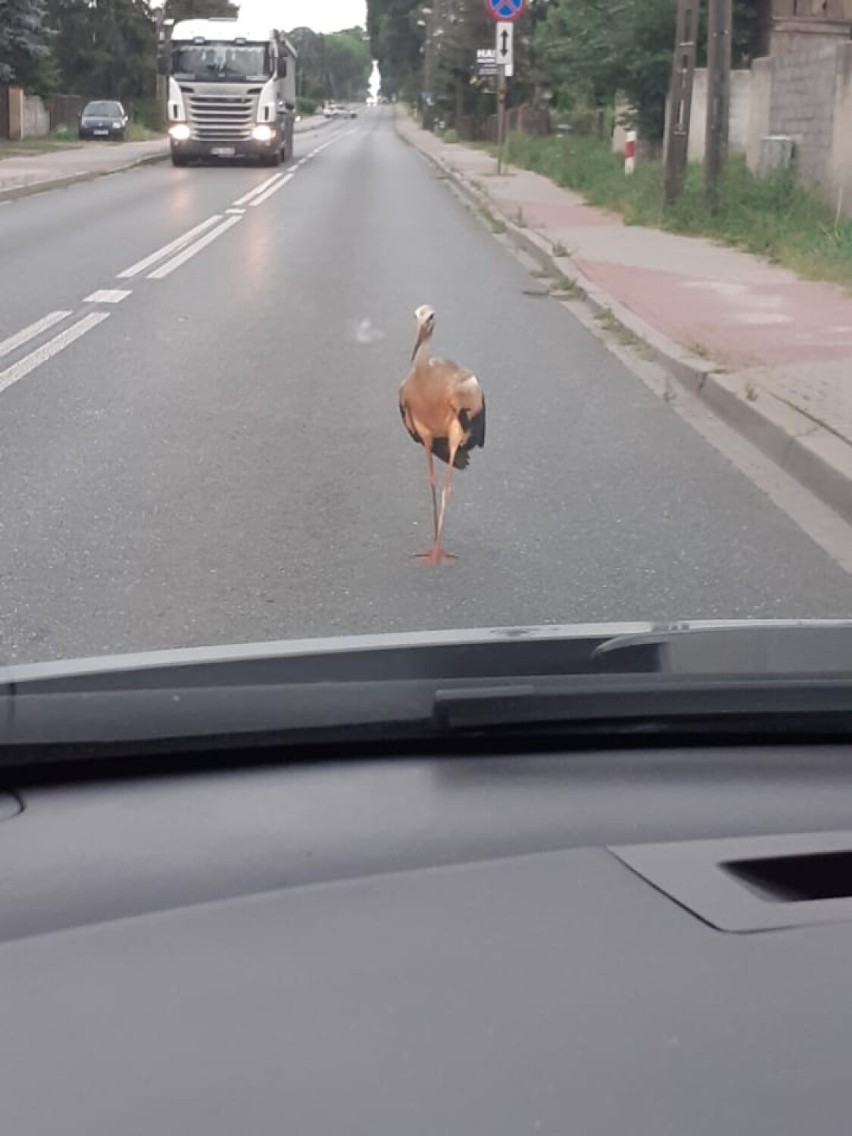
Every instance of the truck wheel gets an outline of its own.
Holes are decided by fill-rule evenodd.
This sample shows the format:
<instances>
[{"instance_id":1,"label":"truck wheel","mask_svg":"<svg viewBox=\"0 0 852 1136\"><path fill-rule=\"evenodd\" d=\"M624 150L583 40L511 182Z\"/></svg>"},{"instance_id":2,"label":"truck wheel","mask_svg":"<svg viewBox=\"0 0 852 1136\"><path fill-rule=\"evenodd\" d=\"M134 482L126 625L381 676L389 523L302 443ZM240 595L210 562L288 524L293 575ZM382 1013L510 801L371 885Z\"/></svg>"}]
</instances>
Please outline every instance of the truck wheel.
<instances>
[{"instance_id":1,"label":"truck wheel","mask_svg":"<svg viewBox=\"0 0 852 1136\"><path fill-rule=\"evenodd\" d=\"M188 158L186 155L173 152L171 155L171 160L174 167L185 167L188 163Z\"/></svg>"},{"instance_id":2,"label":"truck wheel","mask_svg":"<svg viewBox=\"0 0 852 1136\"><path fill-rule=\"evenodd\" d=\"M260 160L261 166L274 167L280 165L281 161L281 151L276 148L270 153L262 155Z\"/></svg>"}]
</instances>

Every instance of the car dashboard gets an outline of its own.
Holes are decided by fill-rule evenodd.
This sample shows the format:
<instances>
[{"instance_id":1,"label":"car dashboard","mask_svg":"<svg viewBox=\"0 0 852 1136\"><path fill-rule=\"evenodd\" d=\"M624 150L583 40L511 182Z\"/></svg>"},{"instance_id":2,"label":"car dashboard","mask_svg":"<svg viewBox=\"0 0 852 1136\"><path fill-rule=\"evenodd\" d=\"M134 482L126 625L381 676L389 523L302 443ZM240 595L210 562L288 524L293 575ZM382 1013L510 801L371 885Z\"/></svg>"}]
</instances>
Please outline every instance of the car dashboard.
<instances>
[{"instance_id":1,"label":"car dashboard","mask_svg":"<svg viewBox=\"0 0 852 1136\"><path fill-rule=\"evenodd\" d=\"M0 1089L4 1130L20 1136L124 1134L356 1136L531 1133L592 1136L840 1134L848 1131L852 1021L844 992L852 949L852 747L812 746L522 752L490 758L448 744L429 754L402 753L257 765L255 756L232 754L233 766L38 783L18 774L0 797L0 993Z\"/></svg>"}]
</instances>

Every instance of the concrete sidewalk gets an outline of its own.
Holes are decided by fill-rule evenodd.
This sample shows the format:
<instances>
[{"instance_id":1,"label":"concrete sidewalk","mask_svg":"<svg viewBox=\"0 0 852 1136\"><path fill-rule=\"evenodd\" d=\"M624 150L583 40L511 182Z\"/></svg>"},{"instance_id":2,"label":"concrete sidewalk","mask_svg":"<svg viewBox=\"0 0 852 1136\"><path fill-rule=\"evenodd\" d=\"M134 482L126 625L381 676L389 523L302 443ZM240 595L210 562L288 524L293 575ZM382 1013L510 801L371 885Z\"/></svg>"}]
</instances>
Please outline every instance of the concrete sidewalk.
<instances>
[{"instance_id":1,"label":"concrete sidewalk","mask_svg":"<svg viewBox=\"0 0 852 1136\"><path fill-rule=\"evenodd\" d=\"M737 250L704 240L624 224L620 217L587 205L580 196L537 174L511 168L498 178L495 159L486 151L440 141L400 113L396 125L404 137L438 164L477 206L486 208L505 225L510 236L552 274L568 278L595 310L639 338L662 364L779 464L844 517L852 522L852 297L836 286L802 281L792 273Z\"/></svg>"},{"instance_id":2,"label":"concrete sidewalk","mask_svg":"<svg viewBox=\"0 0 852 1136\"><path fill-rule=\"evenodd\" d=\"M0 160L0 201L67 185L168 158L168 143L166 139L156 139L151 141L119 143L102 142L86 142L66 148L8 158Z\"/></svg>"},{"instance_id":3,"label":"concrete sidewalk","mask_svg":"<svg viewBox=\"0 0 852 1136\"><path fill-rule=\"evenodd\" d=\"M0 160L0 202L118 172L167 159L169 155L169 140L165 137L143 142L112 143L106 142L85 142L43 153L27 154ZM302 119L296 124L295 133L300 134L324 127L328 121L322 115Z\"/></svg>"}]
</instances>

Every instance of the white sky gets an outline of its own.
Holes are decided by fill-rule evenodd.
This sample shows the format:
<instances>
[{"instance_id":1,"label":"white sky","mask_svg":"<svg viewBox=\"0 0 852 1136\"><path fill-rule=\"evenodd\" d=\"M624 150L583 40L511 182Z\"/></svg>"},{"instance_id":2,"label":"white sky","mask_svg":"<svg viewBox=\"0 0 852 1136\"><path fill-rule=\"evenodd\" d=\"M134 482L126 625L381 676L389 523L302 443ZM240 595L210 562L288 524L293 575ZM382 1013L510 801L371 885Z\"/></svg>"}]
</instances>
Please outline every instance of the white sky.
<instances>
[{"instance_id":1,"label":"white sky","mask_svg":"<svg viewBox=\"0 0 852 1136\"><path fill-rule=\"evenodd\" d=\"M326 33L356 26L366 26L366 0L236 0L240 5L240 14L246 18L262 20L277 28L289 30L302 26Z\"/></svg>"}]
</instances>

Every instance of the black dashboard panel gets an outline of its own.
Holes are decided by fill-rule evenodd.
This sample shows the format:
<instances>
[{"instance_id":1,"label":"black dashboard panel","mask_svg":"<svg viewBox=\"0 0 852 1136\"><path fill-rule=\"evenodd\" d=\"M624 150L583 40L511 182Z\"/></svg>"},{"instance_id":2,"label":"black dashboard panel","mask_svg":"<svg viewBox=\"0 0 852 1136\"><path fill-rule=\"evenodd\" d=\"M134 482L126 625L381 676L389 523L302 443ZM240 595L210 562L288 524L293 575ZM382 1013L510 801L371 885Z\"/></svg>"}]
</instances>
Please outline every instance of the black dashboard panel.
<instances>
[{"instance_id":1,"label":"black dashboard panel","mask_svg":"<svg viewBox=\"0 0 852 1136\"><path fill-rule=\"evenodd\" d=\"M284 767L19 790L25 810L0 826L0 1097L4 1131L22 1136L127 1134L419 1136L533 1133L590 1136L846 1135L852 1110L852 1020L847 995L852 922L732 934L713 928L619 860L610 847L852 829L852 749L804 747L773 752L758 749L576 754L476 760L463 757Z\"/></svg>"}]
</instances>

